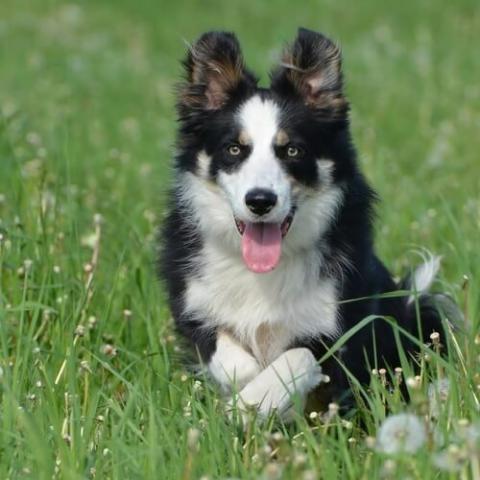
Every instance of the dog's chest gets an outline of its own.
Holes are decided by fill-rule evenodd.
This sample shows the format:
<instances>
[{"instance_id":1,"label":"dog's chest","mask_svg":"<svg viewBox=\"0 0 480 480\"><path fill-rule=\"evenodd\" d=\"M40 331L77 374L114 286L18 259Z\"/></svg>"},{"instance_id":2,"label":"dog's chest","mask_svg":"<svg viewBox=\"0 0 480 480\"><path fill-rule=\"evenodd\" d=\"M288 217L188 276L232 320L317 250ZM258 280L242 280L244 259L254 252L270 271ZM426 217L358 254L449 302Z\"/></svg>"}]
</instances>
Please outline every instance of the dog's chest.
<instances>
[{"instance_id":1,"label":"dog's chest","mask_svg":"<svg viewBox=\"0 0 480 480\"><path fill-rule=\"evenodd\" d=\"M333 337L340 331L337 316L337 294L334 280L320 277L318 273L319 255L314 253L308 256L282 260L276 270L267 274L256 274L247 270L240 257L233 257L218 249L206 247L203 250L198 273L188 281L185 296L185 309L207 324L227 329L254 354L261 363L268 364L291 345L295 340L324 336Z\"/></svg>"}]
</instances>

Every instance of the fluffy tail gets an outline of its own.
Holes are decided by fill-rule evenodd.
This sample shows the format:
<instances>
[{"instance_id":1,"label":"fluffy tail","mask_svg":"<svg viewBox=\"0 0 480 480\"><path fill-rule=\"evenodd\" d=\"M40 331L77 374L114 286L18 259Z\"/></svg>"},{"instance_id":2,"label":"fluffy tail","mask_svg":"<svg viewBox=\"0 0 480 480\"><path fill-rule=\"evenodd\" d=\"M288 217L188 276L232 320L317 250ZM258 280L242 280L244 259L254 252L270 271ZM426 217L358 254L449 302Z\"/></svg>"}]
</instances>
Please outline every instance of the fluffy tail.
<instances>
[{"instance_id":1,"label":"fluffy tail","mask_svg":"<svg viewBox=\"0 0 480 480\"><path fill-rule=\"evenodd\" d=\"M440 266L441 258L428 253L422 254L423 263L401 282L401 288L413 292L407 297L406 304L409 320L414 324L418 325L417 318L419 314L423 340L428 341L430 334L435 331L444 333L444 328L442 323L442 319L448 321L452 328L459 326L463 321L463 314L452 298L446 294L440 293L430 293L430 289L438 273Z\"/></svg>"}]
</instances>

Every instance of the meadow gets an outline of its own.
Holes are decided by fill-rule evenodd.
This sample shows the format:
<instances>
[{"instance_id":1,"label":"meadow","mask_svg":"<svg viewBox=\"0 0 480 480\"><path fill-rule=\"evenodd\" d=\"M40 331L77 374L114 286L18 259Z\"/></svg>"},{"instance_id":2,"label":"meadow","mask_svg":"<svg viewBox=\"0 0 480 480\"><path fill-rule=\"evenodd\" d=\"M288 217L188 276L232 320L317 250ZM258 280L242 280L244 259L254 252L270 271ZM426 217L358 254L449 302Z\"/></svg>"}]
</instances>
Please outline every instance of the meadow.
<instances>
[{"instance_id":1,"label":"meadow","mask_svg":"<svg viewBox=\"0 0 480 480\"><path fill-rule=\"evenodd\" d=\"M480 7L477 0L407 0L400 2L329 0L243 2L123 0L63 2L52 0L2 0L0 4L0 479L204 479L248 478L285 479L480 479L480 159L480 54ZM264 85L285 41L292 39L299 25L324 32L342 43L347 92L352 105L351 121L362 167L380 196L376 234L378 253L398 277L422 260L417 252L424 248L442 256L442 270L434 289L450 293L465 314L463 325L439 342L450 346L447 359L442 359L437 337L421 349L421 374L416 378L406 363L394 372L373 372L371 387L359 393L358 409L343 417L332 404L327 412L316 412L286 427L273 419L265 424L251 423L244 429L226 419L217 389L206 378L194 376L182 363L182 346L176 335L155 270L156 230L162 220L175 140L174 86L179 77L186 43L210 28L234 30L240 38L248 64L260 74ZM406 384L412 400L407 403L400 394L400 384Z\"/></svg>"}]
</instances>

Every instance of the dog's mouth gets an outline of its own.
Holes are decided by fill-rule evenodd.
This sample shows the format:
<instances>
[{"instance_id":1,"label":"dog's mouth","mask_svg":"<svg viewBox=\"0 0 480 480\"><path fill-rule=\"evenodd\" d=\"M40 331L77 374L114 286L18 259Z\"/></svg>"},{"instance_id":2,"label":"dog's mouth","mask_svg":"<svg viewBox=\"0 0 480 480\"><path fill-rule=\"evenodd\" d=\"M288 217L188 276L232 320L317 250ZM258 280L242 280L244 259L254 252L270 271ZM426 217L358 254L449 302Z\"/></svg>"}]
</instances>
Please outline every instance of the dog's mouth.
<instances>
[{"instance_id":1,"label":"dog's mouth","mask_svg":"<svg viewBox=\"0 0 480 480\"><path fill-rule=\"evenodd\" d=\"M238 230L242 238L242 257L248 269L256 273L266 273L273 270L278 264L281 256L282 240L287 234L291 226L294 215L294 208L282 223L254 222L245 222L235 218L235 222Z\"/></svg>"}]
</instances>

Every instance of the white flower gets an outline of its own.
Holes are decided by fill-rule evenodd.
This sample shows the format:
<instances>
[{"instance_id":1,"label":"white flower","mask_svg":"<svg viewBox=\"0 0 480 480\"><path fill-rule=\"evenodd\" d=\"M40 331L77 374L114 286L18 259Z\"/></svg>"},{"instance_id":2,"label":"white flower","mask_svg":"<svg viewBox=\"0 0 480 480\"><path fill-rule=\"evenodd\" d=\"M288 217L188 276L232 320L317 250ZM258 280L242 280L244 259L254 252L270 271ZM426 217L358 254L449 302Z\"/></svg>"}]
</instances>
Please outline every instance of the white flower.
<instances>
[{"instance_id":1,"label":"white flower","mask_svg":"<svg viewBox=\"0 0 480 480\"><path fill-rule=\"evenodd\" d=\"M443 378L429 384L428 389L429 408L430 416L433 418L438 418L443 404L447 401L449 395L450 387L450 382L448 378Z\"/></svg>"},{"instance_id":2,"label":"white flower","mask_svg":"<svg viewBox=\"0 0 480 480\"><path fill-rule=\"evenodd\" d=\"M451 445L450 447L432 456L432 462L438 469L449 472L457 472L461 470L466 460L466 454L459 447L455 445Z\"/></svg>"},{"instance_id":3,"label":"white flower","mask_svg":"<svg viewBox=\"0 0 480 480\"><path fill-rule=\"evenodd\" d=\"M421 448L425 443L427 439L427 434L425 426L419 417L412 414L403 413L387 417L380 427L378 432L376 447L378 451L391 454L392 453L406 452L411 453L415 452Z\"/></svg>"}]
</instances>

